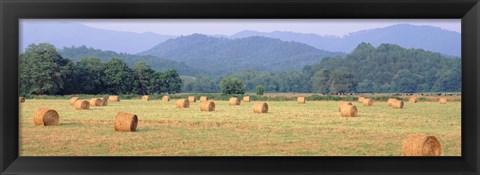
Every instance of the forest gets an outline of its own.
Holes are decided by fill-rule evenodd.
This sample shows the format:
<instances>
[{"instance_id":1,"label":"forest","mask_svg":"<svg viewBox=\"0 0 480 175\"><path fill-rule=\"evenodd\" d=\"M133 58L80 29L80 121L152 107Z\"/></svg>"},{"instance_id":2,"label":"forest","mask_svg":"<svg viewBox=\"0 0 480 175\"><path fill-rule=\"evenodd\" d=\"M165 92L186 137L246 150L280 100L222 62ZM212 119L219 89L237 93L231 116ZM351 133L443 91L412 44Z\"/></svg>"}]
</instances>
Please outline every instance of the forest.
<instances>
[{"instance_id":1,"label":"forest","mask_svg":"<svg viewBox=\"0 0 480 175\"><path fill-rule=\"evenodd\" d=\"M295 92L328 94L355 93L408 93L431 92L461 92L461 59L419 49L406 49L394 44L385 44L375 47L368 43L360 43L349 55L322 58L317 64L305 65L302 70L262 71L248 70L216 74L200 71L195 74L179 74L175 68L185 69L186 64L180 64L166 59L156 62L149 56L122 54L98 50L91 52L86 56L81 51L92 51L83 47L59 50L49 43L31 44L19 57L19 82L21 95L35 94L57 95L70 94L152 94L185 92L206 93L225 93L222 82L234 82L238 89L230 91L234 93L255 92L259 87L266 92Z\"/></svg>"}]
</instances>

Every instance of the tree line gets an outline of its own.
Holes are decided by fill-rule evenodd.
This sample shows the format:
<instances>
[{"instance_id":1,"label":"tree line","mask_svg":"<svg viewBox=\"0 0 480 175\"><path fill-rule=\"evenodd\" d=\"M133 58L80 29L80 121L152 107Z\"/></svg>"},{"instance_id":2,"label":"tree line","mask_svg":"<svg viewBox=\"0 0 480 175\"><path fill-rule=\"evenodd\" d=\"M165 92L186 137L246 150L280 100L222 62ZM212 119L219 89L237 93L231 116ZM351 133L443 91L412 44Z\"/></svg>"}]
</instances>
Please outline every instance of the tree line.
<instances>
[{"instance_id":1,"label":"tree line","mask_svg":"<svg viewBox=\"0 0 480 175\"><path fill-rule=\"evenodd\" d=\"M20 95L53 95L76 94L144 94L175 93L180 92L182 85L182 81L176 70L172 69L161 72L153 70L150 66L143 62L136 62L131 69L122 59L114 57L104 63L98 57L86 57L75 63L68 59L61 56L53 45L44 43L30 45L20 56L19 61L19 91Z\"/></svg>"}]
</instances>

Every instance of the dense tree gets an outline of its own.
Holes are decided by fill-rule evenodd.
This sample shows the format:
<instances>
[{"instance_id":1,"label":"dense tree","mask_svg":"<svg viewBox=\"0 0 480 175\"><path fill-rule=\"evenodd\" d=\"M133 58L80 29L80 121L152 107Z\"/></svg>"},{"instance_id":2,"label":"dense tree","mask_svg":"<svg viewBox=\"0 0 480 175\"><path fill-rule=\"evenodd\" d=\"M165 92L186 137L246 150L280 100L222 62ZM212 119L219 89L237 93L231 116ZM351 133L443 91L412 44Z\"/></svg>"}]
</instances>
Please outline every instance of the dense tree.
<instances>
[{"instance_id":1,"label":"dense tree","mask_svg":"<svg viewBox=\"0 0 480 175\"><path fill-rule=\"evenodd\" d=\"M260 85L256 86L256 94L259 95L263 95L264 93L264 87Z\"/></svg>"},{"instance_id":2,"label":"dense tree","mask_svg":"<svg viewBox=\"0 0 480 175\"><path fill-rule=\"evenodd\" d=\"M161 90L162 93L167 93L171 94L180 92L182 88L182 81L176 70L172 69L173 70L168 70L162 73L157 74L157 78L158 76L159 78L157 82L160 82L155 85L162 87Z\"/></svg>"},{"instance_id":3,"label":"dense tree","mask_svg":"<svg viewBox=\"0 0 480 175\"><path fill-rule=\"evenodd\" d=\"M331 71L328 69L323 69L318 71L311 77L312 86L315 92L319 93L326 94L330 93L330 88L329 84L330 76Z\"/></svg>"},{"instance_id":4,"label":"dense tree","mask_svg":"<svg viewBox=\"0 0 480 175\"><path fill-rule=\"evenodd\" d=\"M118 58L112 58L111 60L105 63L105 67L104 71L105 77L104 75L103 80L105 83L105 89L107 93L112 94L125 94L129 92L133 89L134 85L132 82L134 82L134 78L132 70L129 68L127 64L120 59Z\"/></svg>"},{"instance_id":5,"label":"dense tree","mask_svg":"<svg viewBox=\"0 0 480 175\"><path fill-rule=\"evenodd\" d=\"M104 66L102 62L98 58L94 57L87 57L82 59L76 64L75 77L77 77L76 82L76 86L78 89L74 92L80 92L90 94L96 94L103 93L104 82L102 78L105 74L104 73Z\"/></svg>"},{"instance_id":6,"label":"dense tree","mask_svg":"<svg viewBox=\"0 0 480 175\"><path fill-rule=\"evenodd\" d=\"M135 82L134 90L132 91L145 95L150 94L155 92L155 71L148 65L144 62L138 62L134 64L133 71L135 75Z\"/></svg>"},{"instance_id":7,"label":"dense tree","mask_svg":"<svg viewBox=\"0 0 480 175\"><path fill-rule=\"evenodd\" d=\"M328 84L330 84L329 91L330 89L330 93L336 94L353 93L356 91L356 86L357 88L358 83L353 73L346 68L340 68L335 70L331 73L331 74L329 78Z\"/></svg>"},{"instance_id":8,"label":"dense tree","mask_svg":"<svg viewBox=\"0 0 480 175\"><path fill-rule=\"evenodd\" d=\"M55 47L49 44L43 43L37 45L33 44L26 49L25 53L20 55L19 66L20 94L41 94L52 95L60 93L66 84L65 80L71 77L73 69L73 64L70 60L66 59L59 55Z\"/></svg>"},{"instance_id":9,"label":"dense tree","mask_svg":"<svg viewBox=\"0 0 480 175\"><path fill-rule=\"evenodd\" d=\"M222 93L225 94L244 94L245 92L244 87L240 79L236 78L226 78L222 80L220 87Z\"/></svg>"}]
</instances>

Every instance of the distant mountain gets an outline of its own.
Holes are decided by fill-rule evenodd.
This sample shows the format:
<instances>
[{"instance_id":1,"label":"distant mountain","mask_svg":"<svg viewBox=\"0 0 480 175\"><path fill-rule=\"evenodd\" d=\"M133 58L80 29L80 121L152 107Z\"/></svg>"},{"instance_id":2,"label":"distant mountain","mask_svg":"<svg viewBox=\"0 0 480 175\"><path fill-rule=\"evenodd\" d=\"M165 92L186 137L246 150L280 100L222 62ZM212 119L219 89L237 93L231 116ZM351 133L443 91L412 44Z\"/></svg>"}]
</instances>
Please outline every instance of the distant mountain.
<instances>
[{"instance_id":1,"label":"distant mountain","mask_svg":"<svg viewBox=\"0 0 480 175\"><path fill-rule=\"evenodd\" d=\"M124 32L92 28L81 24L71 23L66 23L32 22L30 23L22 23L20 31L21 41L20 46L21 52L30 44L43 42L52 44L59 48L75 46L79 47L83 45L99 49L134 54L148 49L165 40L175 37L176 36L160 35L152 33L144 33Z\"/></svg>"},{"instance_id":2,"label":"distant mountain","mask_svg":"<svg viewBox=\"0 0 480 175\"><path fill-rule=\"evenodd\" d=\"M151 66L154 70L158 70L163 71L169 69L176 69L180 75L189 75L191 76L204 73L206 72L203 70L191 67L182 62L177 62L160 58L153 56L136 55L123 53L118 53L111 51L105 51L98 49L88 48L84 46L79 47L65 47L59 51L61 55L65 58L72 60L76 62L80 60L85 57L96 57L105 62L109 60L114 57L120 58L131 67L137 62L142 61L146 63Z\"/></svg>"},{"instance_id":3,"label":"distant mountain","mask_svg":"<svg viewBox=\"0 0 480 175\"><path fill-rule=\"evenodd\" d=\"M197 68L206 70L216 74L221 74L229 72L234 72L246 70L280 71L289 70L300 70L306 65L319 63L322 58L330 56L345 55L342 53L337 53L320 50L303 43L280 41L282 40L263 37L250 37L238 39L232 39L213 37L200 34L194 34L192 35L179 37L174 39L170 39L140 54L145 55L151 55L175 61L185 62L188 65Z\"/></svg>"},{"instance_id":4,"label":"distant mountain","mask_svg":"<svg viewBox=\"0 0 480 175\"><path fill-rule=\"evenodd\" d=\"M255 36L260 36L280 39L284 41L294 41L304 43L319 49L349 53L354 50L355 47L362 42L366 42L378 46L383 43L397 44L402 47L409 48L419 48L452 56L461 56L461 33L445 30L437 27L427 26L421 26L405 24L400 24L387 27L360 31L342 37L332 36L322 36L314 34L310 34L289 32L283 32L277 31L268 33L252 31L243 31L230 36L232 38L243 38Z\"/></svg>"}]
</instances>

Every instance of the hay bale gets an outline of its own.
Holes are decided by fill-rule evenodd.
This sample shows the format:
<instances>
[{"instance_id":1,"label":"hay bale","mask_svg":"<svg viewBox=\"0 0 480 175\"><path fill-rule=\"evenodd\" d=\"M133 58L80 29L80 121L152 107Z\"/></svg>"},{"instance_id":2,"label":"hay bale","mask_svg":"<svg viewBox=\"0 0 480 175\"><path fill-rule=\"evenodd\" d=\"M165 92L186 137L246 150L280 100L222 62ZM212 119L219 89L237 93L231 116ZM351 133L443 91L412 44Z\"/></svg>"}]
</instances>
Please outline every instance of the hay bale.
<instances>
[{"instance_id":1,"label":"hay bale","mask_svg":"<svg viewBox=\"0 0 480 175\"><path fill-rule=\"evenodd\" d=\"M203 111L215 111L215 103L212 101L208 101L204 102L201 102L200 105L200 110Z\"/></svg>"},{"instance_id":2,"label":"hay bale","mask_svg":"<svg viewBox=\"0 0 480 175\"><path fill-rule=\"evenodd\" d=\"M409 100L410 103L416 103L417 102L417 98L415 97L410 97Z\"/></svg>"},{"instance_id":3,"label":"hay bale","mask_svg":"<svg viewBox=\"0 0 480 175\"><path fill-rule=\"evenodd\" d=\"M339 108L338 106L339 112L341 111L341 107L345 105L354 105L350 102L346 101L340 101L339 104Z\"/></svg>"},{"instance_id":4,"label":"hay bale","mask_svg":"<svg viewBox=\"0 0 480 175\"><path fill-rule=\"evenodd\" d=\"M76 101L80 99L79 97L72 97L69 102L69 103L72 107L74 105Z\"/></svg>"},{"instance_id":5,"label":"hay bale","mask_svg":"<svg viewBox=\"0 0 480 175\"><path fill-rule=\"evenodd\" d=\"M102 99L102 106L107 106L108 104L108 98L105 97L100 99Z\"/></svg>"},{"instance_id":6,"label":"hay bale","mask_svg":"<svg viewBox=\"0 0 480 175\"><path fill-rule=\"evenodd\" d=\"M361 103L363 103L363 101L365 98L366 97L359 96L358 98L358 102Z\"/></svg>"},{"instance_id":7,"label":"hay bale","mask_svg":"<svg viewBox=\"0 0 480 175\"><path fill-rule=\"evenodd\" d=\"M439 140L434 136L428 136L424 134L412 134L407 136L408 137L403 140L402 151L402 155L405 156L441 156L443 151L442 146Z\"/></svg>"},{"instance_id":8,"label":"hay bale","mask_svg":"<svg viewBox=\"0 0 480 175\"><path fill-rule=\"evenodd\" d=\"M149 96L147 95L145 95L141 97L141 100L144 101L149 101Z\"/></svg>"},{"instance_id":9,"label":"hay bale","mask_svg":"<svg viewBox=\"0 0 480 175\"><path fill-rule=\"evenodd\" d=\"M55 126L59 125L59 114L54 110L46 108L37 108L34 114L34 124L38 126Z\"/></svg>"},{"instance_id":10,"label":"hay bale","mask_svg":"<svg viewBox=\"0 0 480 175\"><path fill-rule=\"evenodd\" d=\"M170 97L168 96L163 96L162 99L162 101L166 102L170 101Z\"/></svg>"},{"instance_id":11,"label":"hay bale","mask_svg":"<svg viewBox=\"0 0 480 175\"><path fill-rule=\"evenodd\" d=\"M138 119L137 115L129 113L123 112L118 112L116 116L115 117L114 127L115 131L123 131L132 132L136 131L138 120Z\"/></svg>"},{"instance_id":12,"label":"hay bale","mask_svg":"<svg viewBox=\"0 0 480 175\"><path fill-rule=\"evenodd\" d=\"M400 100L395 100L391 102L391 107L397 109L402 109L404 105L404 102Z\"/></svg>"},{"instance_id":13,"label":"hay bale","mask_svg":"<svg viewBox=\"0 0 480 175\"><path fill-rule=\"evenodd\" d=\"M364 98L362 102L363 106L372 106L373 104L373 100L371 99L365 98L365 100Z\"/></svg>"},{"instance_id":14,"label":"hay bale","mask_svg":"<svg viewBox=\"0 0 480 175\"><path fill-rule=\"evenodd\" d=\"M253 112L256 113L268 113L268 104L265 102L255 102L253 108Z\"/></svg>"},{"instance_id":15,"label":"hay bale","mask_svg":"<svg viewBox=\"0 0 480 175\"><path fill-rule=\"evenodd\" d=\"M200 102L204 102L208 101L208 97L206 96L201 96L200 98Z\"/></svg>"},{"instance_id":16,"label":"hay bale","mask_svg":"<svg viewBox=\"0 0 480 175\"><path fill-rule=\"evenodd\" d=\"M188 100L186 99L180 99L176 101L176 107L179 108L189 108L190 104Z\"/></svg>"},{"instance_id":17,"label":"hay bale","mask_svg":"<svg viewBox=\"0 0 480 175\"><path fill-rule=\"evenodd\" d=\"M120 97L118 96L109 96L109 99L107 99L111 102L120 102Z\"/></svg>"},{"instance_id":18,"label":"hay bale","mask_svg":"<svg viewBox=\"0 0 480 175\"><path fill-rule=\"evenodd\" d=\"M240 105L241 102L239 98L233 97L232 96L229 100L229 104L232 105L236 106L234 105Z\"/></svg>"},{"instance_id":19,"label":"hay bale","mask_svg":"<svg viewBox=\"0 0 480 175\"><path fill-rule=\"evenodd\" d=\"M192 103L196 102L196 97L194 96L189 96L188 98L189 102L194 102Z\"/></svg>"},{"instance_id":20,"label":"hay bale","mask_svg":"<svg viewBox=\"0 0 480 175\"><path fill-rule=\"evenodd\" d=\"M300 104L305 104L305 97L297 97L297 103Z\"/></svg>"},{"instance_id":21,"label":"hay bale","mask_svg":"<svg viewBox=\"0 0 480 175\"><path fill-rule=\"evenodd\" d=\"M244 102L250 102L250 96L244 96L243 99Z\"/></svg>"},{"instance_id":22,"label":"hay bale","mask_svg":"<svg viewBox=\"0 0 480 175\"><path fill-rule=\"evenodd\" d=\"M93 107L103 106L103 102L102 99L98 98L93 98L88 102L90 102L90 106Z\"/></svg>"},{"instance_id":23,"label":"hay bale","mask_svg":"<svg viewBox=\"0 0 480 175\"><path fill-rule=\"evenodd\" d=\"M392 103L392 102L398 99L390 98L389 98L387 102L387 104L390 108Z\"/></svg>"},{"instance_id":24,"label":"hay bale","mask_svg":"<svg viewBox=\"0 0 480 175\"><path fill-rule=\"evenodd\" d=\"M90 108L90 102L85 100L77 100L74 105L76 111L77 110L86 110Z\"/></svg>"},{"instance_id":25,"label":"hay bale","mask_svg":"<svg viewBox=\"0 0 480 175\"><path fill-rule=\"evenodd\" d=\"M443 97L442 96L439 100L439 103L442 104L447 104L447 99Z\"/></svg>"},{"instance_id":26,"label":"hay bale","mask_svg":"<svg viewBox=\"0 0 480 175\"><path fill-rule=\"evenodd\" d=\"M358 115L358 111L356 106L352 105L342 105L340 109L340 113L342 117L357 117Z\"/></svg>"},{"instance_id":27,"label":"hay bale","mask_svg":"<svg viewBox=\"0 0 480 175\"><path fill-rule=\"evenodd\" d=\"M25 98L23 97L19 97L19 101L20 103L24 103L25 102Z\"/></svg>"}]
</instances>

